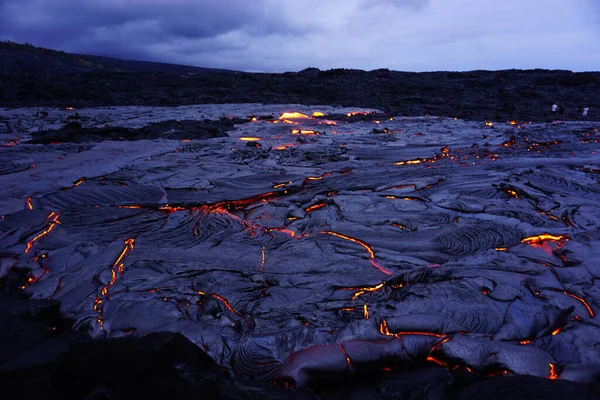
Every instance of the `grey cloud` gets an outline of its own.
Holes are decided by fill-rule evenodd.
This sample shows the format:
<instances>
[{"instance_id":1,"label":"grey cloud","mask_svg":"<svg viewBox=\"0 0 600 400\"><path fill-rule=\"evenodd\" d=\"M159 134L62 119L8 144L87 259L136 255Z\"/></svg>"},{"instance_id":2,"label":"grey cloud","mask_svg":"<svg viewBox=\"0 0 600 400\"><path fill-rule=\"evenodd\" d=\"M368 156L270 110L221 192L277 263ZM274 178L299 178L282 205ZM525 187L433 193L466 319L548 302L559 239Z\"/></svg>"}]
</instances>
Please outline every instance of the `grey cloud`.
<instances>
[{"instance_id":1,"label":"grey cloud","mask_svg":"<svg viewBox=\"0 0 600 400\"><path fill-rule=\"evenodd\" d=\"M114 41L115 50L108 53L114 55L121 55L117 47L123 47L123 40L133 48L152 43L168 43L183 39L199 39L214 38L232 31L246 30L255 35L266 35L274 33L284 33L297 34L302 32L290 22L272 15L274 10L267 11L265 0L244 1L232 0L213 0L177 1L162 0L134 1L96 0L76 1L54 0L6 0L0 3L0 36L15 38L42 46L66 48L70 50L83 47L106 46L107 42Z\"/></svg>"}]
</instances>

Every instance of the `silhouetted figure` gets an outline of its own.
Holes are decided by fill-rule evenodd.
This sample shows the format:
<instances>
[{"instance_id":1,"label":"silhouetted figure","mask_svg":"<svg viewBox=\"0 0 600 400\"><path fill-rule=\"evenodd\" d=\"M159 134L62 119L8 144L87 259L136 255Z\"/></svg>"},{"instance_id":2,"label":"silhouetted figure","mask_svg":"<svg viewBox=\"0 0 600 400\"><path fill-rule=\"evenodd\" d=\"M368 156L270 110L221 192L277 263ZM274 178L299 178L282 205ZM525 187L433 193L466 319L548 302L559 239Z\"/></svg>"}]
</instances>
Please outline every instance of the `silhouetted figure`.
<instances>
[{"instance_id":1,"label":"silhouetted figure","mask_svg":"<svg viewBox=\"0 0 600 400\"><path fill-rule=\"evenodd\" d=\"M589 111L589 107L585 106L587 107L584 107L582 112L582 116L585 117L588 115Z\"/></svg>"},{"instance_id":2,"label":"silhouetted figure","mask_svg":"<svg viewBox=\"0 0 600 400\"><path fill-rule=\"evenodd\" d=\"M563 103L559 103L558 106L558 116L561 120L562 119L564 118L565 110Z\"/></svg>"}]
</instances>

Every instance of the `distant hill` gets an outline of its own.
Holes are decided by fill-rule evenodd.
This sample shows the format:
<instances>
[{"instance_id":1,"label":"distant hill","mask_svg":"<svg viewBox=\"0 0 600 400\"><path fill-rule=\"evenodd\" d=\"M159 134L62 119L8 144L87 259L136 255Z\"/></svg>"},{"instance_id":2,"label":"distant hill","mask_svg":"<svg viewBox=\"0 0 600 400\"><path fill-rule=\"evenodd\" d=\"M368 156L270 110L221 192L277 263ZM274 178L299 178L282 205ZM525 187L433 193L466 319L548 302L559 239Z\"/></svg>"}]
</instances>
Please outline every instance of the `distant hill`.
<instances>
[{"instance_id":1,"label":"distant hill","mask_svg":"<svg viewBox=\"0 0 600 400\"><path fill-rule=\"evenodd\" d=\"M149 72L172 73L198 73L218 70L197 67L163 63L140 61L125 60L107 57L66 53L61 51L37 47L30 44L19 44L8 41L0 41L0 72L12 74L27 73L60 73L119 72Z\"/></svg>"},{"instance_id":2,"label":"distant hill","mask_svg":"<svg viewBox=\"0 0 600 400\"><path fill-rule=\"evenodd\" d=\"M585 105L591 107L590 118L600 120L600 72L574 73L562 70L519 70L452 72L400 72L383 69L371 71L336 69L324 71L315 68L279 74L269 73L251 73L74 54L9 42L0 42L0 107L42 106L63 107L67 106L84 107L135 105L166 106L206 103L284 103L323 104L364 107L377 107L398 115L442 115L476 119L496 119L542 120L548 118L549 108L553 102L563 102L567 110L567 118L578 118L577 109Z\"/></svg>"}]
</instances>

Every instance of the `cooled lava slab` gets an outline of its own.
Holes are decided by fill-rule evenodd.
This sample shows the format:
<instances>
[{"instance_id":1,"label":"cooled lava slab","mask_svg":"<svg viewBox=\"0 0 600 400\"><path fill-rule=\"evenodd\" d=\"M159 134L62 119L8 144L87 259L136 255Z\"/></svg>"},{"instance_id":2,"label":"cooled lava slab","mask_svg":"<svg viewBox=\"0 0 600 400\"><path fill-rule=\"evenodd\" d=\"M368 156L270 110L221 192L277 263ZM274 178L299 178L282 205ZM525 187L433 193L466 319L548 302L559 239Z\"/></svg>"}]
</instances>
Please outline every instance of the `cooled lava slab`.
<instances>
[{"instance_id":1,"label":"cooled lava slab","mask_svg":"<svg viewBox=\"0 0 600 400\"><path fill-rule=\"evenodd\" d=\"M167 108L126 108L77 110L82 129L135 129L166 120L217 120L224 115L251 122L237 125L224 137L200 140L195 136L164 139L47 144L26 143L38 130L54 132L73 120L73 111L44 109L1 110L12 132L2 136L0 183L6 193L0 201L1 277L11 270L29 271L21 290L33 299L59 300L61 314L93 337L139 336L160 331L179 332L203 349L219 364L246 378L290 386L318 388L333 381L436 366L473 376L520 375L594 383L600 374L600 249L598 123L471 122L441 117L401 118L363 110L291 105L267 106L253 104Z\"/></svg>"}]
</instances>

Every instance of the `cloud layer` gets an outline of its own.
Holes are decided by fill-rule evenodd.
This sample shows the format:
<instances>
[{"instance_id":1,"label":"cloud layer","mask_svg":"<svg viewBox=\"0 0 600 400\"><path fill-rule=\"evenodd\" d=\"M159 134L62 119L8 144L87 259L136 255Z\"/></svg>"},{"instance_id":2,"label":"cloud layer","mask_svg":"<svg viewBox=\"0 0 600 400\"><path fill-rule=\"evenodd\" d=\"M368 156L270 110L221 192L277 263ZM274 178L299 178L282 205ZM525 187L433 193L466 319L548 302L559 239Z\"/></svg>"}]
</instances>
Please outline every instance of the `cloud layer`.
<instances>
[{"instance_id":1,"label":"cloud layer","mask_svg":"<svg viewBox=\"0 0 600 400\"><path fill-rule=\"evenodd\" d=\"M384 68L413 71L527 68L554 68L578 70L598 70L600 65L600 6L596 0L526 0L363 0L145 0L1 0L0 5L0 38L73 52L250 71L276 71L299 70L311 66L323 69L338 67L369 69Z\"/></svg>"}]
</instances>

